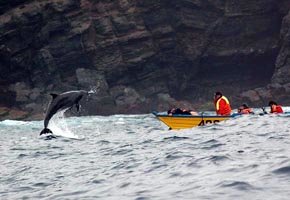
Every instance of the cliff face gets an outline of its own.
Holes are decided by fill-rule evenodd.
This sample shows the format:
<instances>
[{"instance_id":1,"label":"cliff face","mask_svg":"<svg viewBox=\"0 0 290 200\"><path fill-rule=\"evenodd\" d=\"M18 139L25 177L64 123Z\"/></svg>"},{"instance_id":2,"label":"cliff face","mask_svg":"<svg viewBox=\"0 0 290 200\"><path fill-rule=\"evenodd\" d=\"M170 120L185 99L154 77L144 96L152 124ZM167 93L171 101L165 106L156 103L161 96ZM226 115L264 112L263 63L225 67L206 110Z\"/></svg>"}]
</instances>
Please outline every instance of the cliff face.
<instances>
[{"instance_id":1,"label":"cliff face","mask_svg":"<svg viewBox=\"0 0 290 200\"><path fill-rule=\"evenodd\" d=\"M283 22L281 32L281 48L279 54L277 58L275 72L272 78L272 82L282 84L286 84L290 82L290 62L289 58L290 54L290 13L288 13L288 14L283 20Z\"/></svg>"},{"instance_id":2,"label":"cliff face","mask_svg":"<svg viewBox=\"0 0 290 200\"><path fill-rule=\"evenodd\" d=\"M280 1L280 10L284 13L288 13L283 19L280 33L279 50L278 56L276 57L275 66L274 72L271 79L271 82L266 85L267 86L257 88L244 92L236 98L239 100L249 101L257 105L264 105L268 103L267 100L272 99L276 100L282 104L289 105L290 97L290 66L289 59L290 51L290 23L289 2L285 1Z\"/></svg>"},{"instance_id":3,"label":"cliff face","mask_svg":"<svg viewBox=\"0 0 290 200\"><path fill-rule=\"evenodd\" d=\"M49 99L47 93L78 89L96 89L98 93L91 102L86 102L87 114L125 112L130 113L149 112L153 109L166 109L174 104L191 105L186 102L197 103L211 100L213 91L220 90L237 101L248 99L254 102L262 95L255 90L239 95L242 91L265 86L271 82L271 89L279 84L284 88L290 82L288 57L289 53L289 30L290 18L287 14L289 10L290 0L245 0L241 1L235 0L182 0L178 1L160 0L52 0L19 0L11 2L7 0L0 3L0 103L3 117L20 109L23 117L43 112ZM13 108L12 111L3 107ZM263 92L268 91L268 87Z\"/></svg>"}]
</instances>

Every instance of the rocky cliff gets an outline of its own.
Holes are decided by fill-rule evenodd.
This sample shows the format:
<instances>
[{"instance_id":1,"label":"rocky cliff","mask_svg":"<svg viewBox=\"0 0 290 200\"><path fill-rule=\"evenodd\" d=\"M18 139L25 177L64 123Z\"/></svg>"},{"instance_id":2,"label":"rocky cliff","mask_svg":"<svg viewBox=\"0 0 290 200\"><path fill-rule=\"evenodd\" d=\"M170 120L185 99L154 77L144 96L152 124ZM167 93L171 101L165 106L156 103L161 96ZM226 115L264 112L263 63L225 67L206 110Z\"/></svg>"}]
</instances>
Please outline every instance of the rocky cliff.
<instances>
[{"instance_id":1,"label":"rocky cliff","mask_svg":"<svg viewBox=\"0 0 290 200\"><path fill-rule=\"evenodd\" d=\"M251 101L255 106L274 97L278 101L289 102L290 90L290 65L288 57L290 53L290 16L289 12L290 0L182 0L176 1L162 0L19 0L11 2L7 0L0 3L0 114L4 118L24 118L30 116L41 118L49 100L49 93L80 89L96 89L97 93L92 101L84 102L86 114L139 113L158 109L163 110L174 105L189 107L199 106L211 101L213 92L220 89L236 104L245 101Z\"/></svg>"}]
</instances>

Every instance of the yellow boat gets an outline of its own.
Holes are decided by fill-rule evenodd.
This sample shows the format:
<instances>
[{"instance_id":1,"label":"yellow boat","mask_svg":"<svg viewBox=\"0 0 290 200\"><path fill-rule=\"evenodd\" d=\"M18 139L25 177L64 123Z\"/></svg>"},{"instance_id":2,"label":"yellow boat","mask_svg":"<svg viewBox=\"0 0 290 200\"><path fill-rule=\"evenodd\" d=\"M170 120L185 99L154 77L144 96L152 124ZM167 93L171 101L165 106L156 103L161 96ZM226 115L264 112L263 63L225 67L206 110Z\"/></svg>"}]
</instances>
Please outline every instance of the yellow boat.
<instances>
[{"instance_id":1,"label":"yellow boat","mask_svg":"<svg viewBox=\"0 0 290 200\"><path fill-rule=\"evenodd\" d=\"M207 115L199 115L195 116L189 115L173 115L171 116L167 114L154 112L152 113L161 121L169 127L169 129L184 129L189 128L206 125L207 124L212 124L232 118L236 116L238 115L236 114L235 114L228 116L219 116L213 115L215 116Z\"/></svg>"}]
</instances>

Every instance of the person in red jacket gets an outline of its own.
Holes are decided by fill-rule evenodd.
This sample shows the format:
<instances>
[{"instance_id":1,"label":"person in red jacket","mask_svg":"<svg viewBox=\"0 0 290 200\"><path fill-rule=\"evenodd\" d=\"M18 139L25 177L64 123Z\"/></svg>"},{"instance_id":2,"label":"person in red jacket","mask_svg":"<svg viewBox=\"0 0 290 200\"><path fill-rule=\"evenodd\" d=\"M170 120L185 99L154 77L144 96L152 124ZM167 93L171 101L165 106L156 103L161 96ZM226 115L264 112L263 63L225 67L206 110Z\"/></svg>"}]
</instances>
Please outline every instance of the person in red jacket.
<instances>
[{"instance_id":1,"label":"person in red jacket","mask_svg":"<svg viewBox=\"0 0 290 200\"><path fill-rule=\"evenodd\" d=\"M243 105L238 108L238 113L241 114L254 114L254 113L250 107L246 104L241 104Z\"/></svg>"},{"instance_id":2,"label":"person in red jacket","mask_svg":"<svg viewBox=\"0 0 290 200\"><path fill-rule=\"evenodd\" d=\"M283 111L282 106L277 104L276 102L272 101L270 101L269 104L271 110L270 113L283 113Z\"/></svg>"},{"instance_id":3,"label":"person in red jacket","mask_svg":"<svg viewBox=\"0 0 290 200\"><path fill-rule=\"evenodd\" d=\"M223 96L221 92L216 92L214 98L214 103L216 111L217 114L220 115L230 115L231 113L231 107L228 99L224 96Z\"/></svg>"}]
</instances>

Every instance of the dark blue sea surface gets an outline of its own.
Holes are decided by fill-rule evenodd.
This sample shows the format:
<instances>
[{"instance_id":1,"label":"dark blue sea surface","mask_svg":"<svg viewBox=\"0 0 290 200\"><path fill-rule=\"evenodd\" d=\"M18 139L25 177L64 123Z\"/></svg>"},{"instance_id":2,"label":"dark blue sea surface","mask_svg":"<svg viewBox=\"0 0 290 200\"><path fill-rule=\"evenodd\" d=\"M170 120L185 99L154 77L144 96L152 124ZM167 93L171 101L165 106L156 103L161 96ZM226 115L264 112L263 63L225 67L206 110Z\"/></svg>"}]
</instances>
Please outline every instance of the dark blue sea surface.
<instances>
[{"instance_id":1,"label":"dark blue sea surface","mask_svg":"<svg viewBox=\"0 0 290 200\"><path fill-rule=\"evenodd\" d=\"M288 200L290 196L290 116L286 115L248 115L225 121L218 124L183 130L175 130L169 131L167 127L150 114L146 115L124 115L63 118L62 113L54 118L49 127L61 137L50 140L38 136L43 127L43 121L32 121L28 122L7 120L0 122L0 199L95 199L134 199L138 200L153 199L218 199L222 200L243 199L255 199Z\"/></svg>"}]
</instances>

